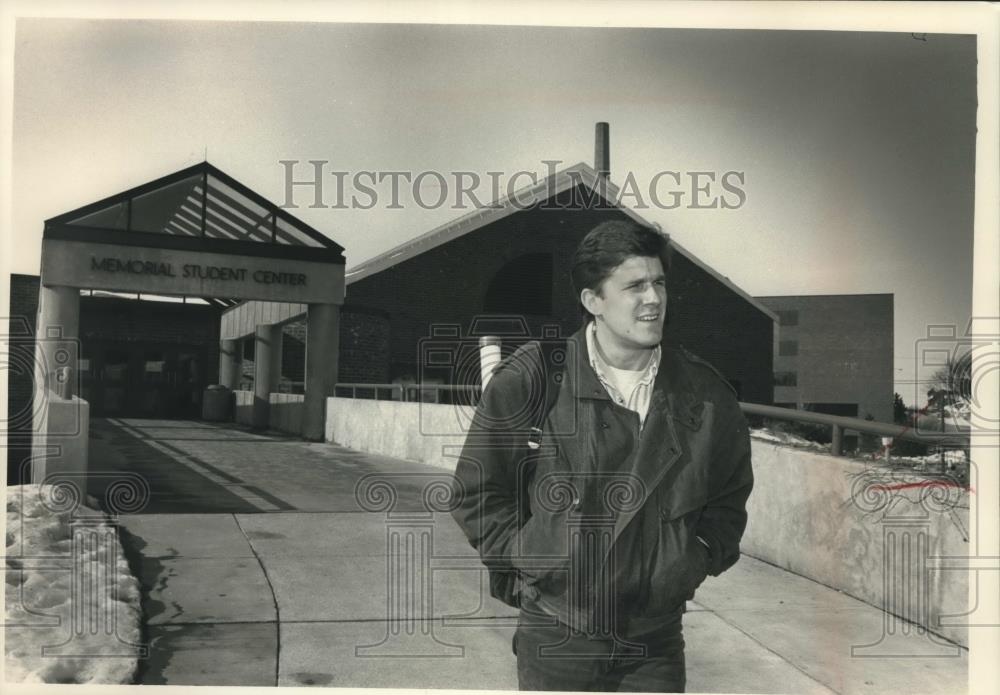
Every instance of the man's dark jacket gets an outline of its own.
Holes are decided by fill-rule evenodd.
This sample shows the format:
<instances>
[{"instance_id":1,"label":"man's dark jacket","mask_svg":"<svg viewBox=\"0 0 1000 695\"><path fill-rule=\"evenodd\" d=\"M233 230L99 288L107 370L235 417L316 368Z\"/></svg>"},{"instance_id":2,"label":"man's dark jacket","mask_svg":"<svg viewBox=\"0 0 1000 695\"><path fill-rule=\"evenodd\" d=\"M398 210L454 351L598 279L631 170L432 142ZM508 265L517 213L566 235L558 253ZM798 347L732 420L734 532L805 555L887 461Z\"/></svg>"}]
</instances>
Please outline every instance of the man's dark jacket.
<instances>
[{"instance_id":1,"label":"man's dark jacket","mask_svg":"<svg viewBox=\"0 0 1000 695\"><path fill-rule=\"evenodd\" d=\"M597 632L609 629L609 609L619 622L623 614L644 622L677 612L708 574L717 575L736 563L747 518L745 504L753 484L748 427L732 389L712 366L683 350L664 344L644 426L636 413L614 402L590 366L584 327L567 340L563 372L557 365L540 371L543 353L536 341L525 345L499 365L483 394L456 468L454 517L488 568L518 571L521 593L566 623ZM542 385L546 374L564 374L558 398L545 419L539 450L527 448L533 414L544 402Z\"/></svg>"}]
</instances>

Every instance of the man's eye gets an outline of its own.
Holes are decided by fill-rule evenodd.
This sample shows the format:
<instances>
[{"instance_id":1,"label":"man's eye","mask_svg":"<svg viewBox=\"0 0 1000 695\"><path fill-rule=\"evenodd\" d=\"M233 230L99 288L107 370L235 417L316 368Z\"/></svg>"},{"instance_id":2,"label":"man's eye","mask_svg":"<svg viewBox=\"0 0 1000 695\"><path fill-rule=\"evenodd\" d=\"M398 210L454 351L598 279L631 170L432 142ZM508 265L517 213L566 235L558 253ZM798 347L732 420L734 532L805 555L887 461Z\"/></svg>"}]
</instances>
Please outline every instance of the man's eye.
<instances>
[{"instance_id":1,"label":"man's eye","mask_svg":"<svg viewBox=\"0 0 1000 695\"><path fill-rule=\"evenodd\" d=\"M661 280L656 280L654 284L661 287L665 287L666 283L665 279L659 279Z\"/></svg>"}]
</instances>

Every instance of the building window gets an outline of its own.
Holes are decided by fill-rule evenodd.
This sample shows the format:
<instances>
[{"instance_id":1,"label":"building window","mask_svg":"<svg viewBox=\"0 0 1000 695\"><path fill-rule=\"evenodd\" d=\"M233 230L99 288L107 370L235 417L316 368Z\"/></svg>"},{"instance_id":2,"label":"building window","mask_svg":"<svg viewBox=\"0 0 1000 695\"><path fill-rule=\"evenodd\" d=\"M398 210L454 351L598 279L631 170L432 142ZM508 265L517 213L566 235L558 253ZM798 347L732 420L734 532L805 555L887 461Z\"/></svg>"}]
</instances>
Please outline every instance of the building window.
<instances>
[{"instance_id":1,"label":"building window","mask_svg":"<svg viewBox=\"0 0 1000 695\"><path fill-rule=\"evenodd\" d=\"M797 326L799 322L799 314L798 310L778 310L777 313L779 320L779 326Z\"/></svg>"},{"instance_id":2,"label":"building window","mask_svg":"<svg viewBox=\"0 0 1000 695\"><path fill-rule=\"evenodd\" d=\"M552 315L552 277L553 259L550 253L532 253L520 256L506 263L496 274L488 286L484 300L484 312L495 314L536 315Z\"/></svg>"},{"instance_id":3,"label":"building window","mask_svg":"<svg viewBox=\"0 0 1000 695\"><path fill-rule=\"evenodd\" d=\"M798 341L794 340L784 340L779 342L779 356L794 356L798 355Z\"/></svg>"},{"instance_id":4,"label":"building window","mask_svg":"<svg viewBox=\"0 0 1000 695\"><path fill-rule=\"evenodd\" d=\"M797 373L793 371L774 372L774 386L797 386Z\"/></svg>"}]
</instances>

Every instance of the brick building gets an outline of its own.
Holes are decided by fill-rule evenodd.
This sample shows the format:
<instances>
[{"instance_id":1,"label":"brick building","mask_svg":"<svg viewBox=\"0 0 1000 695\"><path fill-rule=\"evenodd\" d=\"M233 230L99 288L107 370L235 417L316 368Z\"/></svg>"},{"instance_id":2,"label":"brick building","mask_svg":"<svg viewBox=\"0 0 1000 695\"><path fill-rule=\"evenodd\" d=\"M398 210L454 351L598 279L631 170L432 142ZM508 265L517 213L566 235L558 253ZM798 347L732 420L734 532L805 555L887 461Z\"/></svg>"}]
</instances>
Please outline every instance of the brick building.
<instances>
[{"instance_id":1,"label":"brick building","mask_svg":"<svg viewBox=\"0 0 1000 695\"><path fill-rule=\"evenodd\" d=\"M387 370L391 379L477 383L475 335L513 333L504 340L513 347L525 339L516 333L518 321L502 321L500 317L518 317L536 338L545 326L554 326L564 336L579 328L581 317L569 274L571 255L583 236L601 221L630 218L642 221L634 212L609 202L617 198L617 189L586 164L578 164L514 195L520 206L506 205L469 214L347 271L347 302L381 310L389 316L391 340ZM669 311L666 340L681 345L714 364L736 388L742 400L772 403L772 354L774 314L675 242L672 269L668 276ZM454 358L455 364L429 364L422 352L436 328L470 338L465 354ZM594 194L606 185L606 198Z\"/></svg>"},{"instance_id":2,"label":"brick building","mask_svg":"<svg viewBox=\"0 0 1000 695\"><path fill-rule=\"evenodd\" d=\"M877 421L893 422L893 409L894 295L887 294L787 296L767 296L756 298L775 312L779 319L774 348L774 399L776 404L831 414L865 418L870 415Z\"/></svg>"}]
</instances>

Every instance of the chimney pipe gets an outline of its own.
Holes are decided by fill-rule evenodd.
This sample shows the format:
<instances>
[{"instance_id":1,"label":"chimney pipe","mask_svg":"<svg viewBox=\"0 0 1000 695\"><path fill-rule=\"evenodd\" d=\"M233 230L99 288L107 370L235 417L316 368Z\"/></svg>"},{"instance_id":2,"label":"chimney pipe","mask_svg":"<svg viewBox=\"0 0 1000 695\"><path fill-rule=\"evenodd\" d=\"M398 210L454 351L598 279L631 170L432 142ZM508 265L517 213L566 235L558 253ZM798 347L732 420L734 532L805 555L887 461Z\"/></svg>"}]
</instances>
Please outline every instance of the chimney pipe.
<instances>
[{"instance_id":1,"label":"chimney pipe","mask_svg":"<svg viewBox=\"0 0 1000 695\"><path fill-rule=\"evenodd\" d=\"M607 179L610 173L609 123L605 122L599 122L596 124L595 139L595 148L594 167L598 176Z\"/></svg>"}]
</instances>

